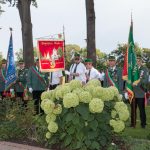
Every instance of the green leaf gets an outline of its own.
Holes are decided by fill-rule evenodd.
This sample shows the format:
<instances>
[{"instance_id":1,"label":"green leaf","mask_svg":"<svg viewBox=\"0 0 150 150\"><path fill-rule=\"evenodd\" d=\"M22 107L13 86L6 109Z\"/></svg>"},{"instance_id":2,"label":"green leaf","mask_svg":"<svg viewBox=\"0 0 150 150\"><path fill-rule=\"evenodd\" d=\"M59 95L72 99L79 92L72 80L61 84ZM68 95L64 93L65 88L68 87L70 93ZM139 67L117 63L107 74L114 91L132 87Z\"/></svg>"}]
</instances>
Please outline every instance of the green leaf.
<instances>
[{"instance_id":1,"label":"green leaf","mask_svg":"<svg viewBox=\"0 0 150 150\"><path fill-rule=\"evenodd\" d=\"M82 140L84 136L83 132L81 131L76 133L76 137L78 140Z\"/></svg>"},{"instance_id":2,"label":"green leaf","mask_svg":"<svg viewBox=\"0 0 150 150\"><path fill-rule=\"evenodd\" d=\"M95 150L99 150L100 148L100 144L98 142L94 141L95 142L92 142L91 148Z\"/></svg>"},{"instance_id":3,"label":"green leaf","mask_svg":"<svg viewBox=\"0 0 150 150\"><path fill-rule=\"evenodd\" d=\"M68 113L66 116L65 121L67 122L71 121L74 117L73 113Z\"/></svg>"},{"instance_id":4,"label":"green leaf","mask_svg":"<svg viewBox=\"0 0 150 150\"><path fill-rule=\"evenodd\" d=\"M105 134L102 138L101 136L100 143L102 146L105 146L107 142L107 137L106 139Z\"/></svg>"},{"instance_id":5,"label":"green leaf","mask_svg":"<svg viewBox=\"0 0 150 150\"><path fill-rule=\"evenodd\" d=\"M73 124L76 125L80 123L79 118L78 114L77 116L76 114L72 121Z\"/></svg>"},{"instance_id":6,"label":"green leaf","mask_svg":"<svg viewBox=\"0 0 150 150\"><path fill-rule=\"evenodd\" d=\"M70 135L74 133L75 132L75 128L76 127L72 126L67 129L67 133Z\"/></svg>"},{"instance_id":7,"label":"green leaf","mask_svg":"<svg viewBox=\"0 0 150 150\"><path fill-rule=\"evenodd\" d=\"M88 121L93 121L94 119L94 115L93 114L89 114L88 119Z\"/></svg>"},{"instance_id":8,"label":"green leaf","mask_svg":"<svg viewBox=\"0 0 150 150\"><path fill-rule=\"evenodd\" d=\"M88 148L91 144L91 141L87 139L86 141L85 139L85 143Z\"/></svg>"},{"instance_id":9,"label":"green leaf","mask_svg":"<svg viewBox=\"0 0 150 150\"><path fill-rule=\"evenodd\" d=\"M80 141L78 141L76 145L75 149L80 149L81 148L83 143Z\"/></svg>"},{"instance_id":10,"label":"green leaf","mask_svg":"<svg viewBox=\"0 0 150 150\"><path fill-rule=\"evenodd\" d=\"M89 127L93 129L95 131L96 131L98 126L98 122L95 120L90 122L89 123Z\"/></svg>"},{"instance_id":11,"label":"green leaf","mask_svg":"<svg viewBox=\"0 0 150 150\"><path fill-rule=\"evenodd\" d=\"M72 139L72 136L68 135L65 139L64 141L64 145L67 146L71 143Z\"/></svg>"},{"instance_id":12,"label":"green leaf","mask_svg":"<svg viewBox=\"0 0 150 150\"><path fill-rule=\"evenodd\" d=\"M88 139L93 139L97 137L98 136L98 132L96 131L92 131L88 132Z\"/></svg>"},{"instance_id":13,"label":"green leaf","mask_svg":"<svg viewBox=\"0 0 150 150\"><path fill-rule=\"evenodd\" d=\"M84 104L80 104L82 105L78 105L78 107L76 107L77 112L82 116L84 120L87 120L89 115L89 111L88 107Z\"/></svg>"},{"instance_id":14,"label":"green leaf","mask_svg":"<svg viewBox=\"0 0 150 150\"><path fill-rule=\"evenodd\" d=\"M62 133L60 136L60 140L62 140L66 135L66 133Z\"/></svg>"}]
</instances>

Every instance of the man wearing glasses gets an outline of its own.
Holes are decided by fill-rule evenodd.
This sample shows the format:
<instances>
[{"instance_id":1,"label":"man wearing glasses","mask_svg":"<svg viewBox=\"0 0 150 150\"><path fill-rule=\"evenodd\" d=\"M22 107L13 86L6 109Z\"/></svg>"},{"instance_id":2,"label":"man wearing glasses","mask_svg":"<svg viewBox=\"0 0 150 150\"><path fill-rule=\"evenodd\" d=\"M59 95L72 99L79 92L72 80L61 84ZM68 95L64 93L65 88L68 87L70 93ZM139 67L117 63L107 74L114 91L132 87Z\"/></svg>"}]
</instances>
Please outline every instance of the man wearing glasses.
<instances>
[{"instance_id":1,"label":"man wearing glasses","mask_svg":"<svg viewBox=\"0 0 150 150\"><path fill-rule=\"evenodd\" d=\"M71 65L70 70L70 75L69 80L74 80L72 79L78 80L82 82L82 84L85 84L86 82L86 69L85 65L81 62L81 59L80 54L76 53L75 54L74 59L74 63Z\"/></svg>"}]
</instances>

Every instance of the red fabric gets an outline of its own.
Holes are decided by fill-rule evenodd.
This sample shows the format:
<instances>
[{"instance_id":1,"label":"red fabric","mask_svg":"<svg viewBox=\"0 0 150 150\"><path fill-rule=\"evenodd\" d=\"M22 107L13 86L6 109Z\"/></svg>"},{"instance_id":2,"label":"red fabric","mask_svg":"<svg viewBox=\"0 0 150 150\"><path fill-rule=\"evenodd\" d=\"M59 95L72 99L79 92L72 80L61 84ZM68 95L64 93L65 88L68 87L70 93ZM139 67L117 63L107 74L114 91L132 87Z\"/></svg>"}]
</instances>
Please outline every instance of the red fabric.
<instances>
[{"instance_id":1,"label":"red fabric","mask_svg":"<svg viewBox=\"0 0 150 150\"><path fill-rule=\"evenodd\" d=\"M38 43L39 54L40 70L44 72L50 72L54 70L63 70L65 67L64 50L64 41L62 40L39 40ZM59 51L61 48L62 55L59 55L60 54ZM58 55L54 55L57 54L58 54ZM60 57L57 57L58 56Z\"/></svg>"},{"instance_id":2,"label":"red fabric","mask_svg":"<svg viewBox=\"0 0 150 150\"><path fill-rule=\"evenodd\" d=\"M127 76L128 76L128 48L127 48L124 58L124 62L123 71L123 75L122 73L123 78Z\"/></svg>"}]
</instances>

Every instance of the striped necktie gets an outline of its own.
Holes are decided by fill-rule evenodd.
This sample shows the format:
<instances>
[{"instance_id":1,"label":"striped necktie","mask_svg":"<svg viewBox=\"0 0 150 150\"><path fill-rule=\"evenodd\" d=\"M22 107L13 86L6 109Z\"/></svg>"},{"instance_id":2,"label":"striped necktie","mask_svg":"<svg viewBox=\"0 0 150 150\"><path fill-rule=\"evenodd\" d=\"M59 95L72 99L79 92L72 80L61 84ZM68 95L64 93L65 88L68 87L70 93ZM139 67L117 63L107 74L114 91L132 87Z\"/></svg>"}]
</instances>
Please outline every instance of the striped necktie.
<instances>
[{"instance_id":1,"label":"striped necktie","mask_svg":"<svg viewBox=\"0 0 150 150\"><path fill-rule=\"evenodd\" d=\"M74 72L72 73L76 73L77 68L78 64L77 63L74 69ZM73 79L75 79L75 76L73 76Z\"/></svg>"}]
</instances>

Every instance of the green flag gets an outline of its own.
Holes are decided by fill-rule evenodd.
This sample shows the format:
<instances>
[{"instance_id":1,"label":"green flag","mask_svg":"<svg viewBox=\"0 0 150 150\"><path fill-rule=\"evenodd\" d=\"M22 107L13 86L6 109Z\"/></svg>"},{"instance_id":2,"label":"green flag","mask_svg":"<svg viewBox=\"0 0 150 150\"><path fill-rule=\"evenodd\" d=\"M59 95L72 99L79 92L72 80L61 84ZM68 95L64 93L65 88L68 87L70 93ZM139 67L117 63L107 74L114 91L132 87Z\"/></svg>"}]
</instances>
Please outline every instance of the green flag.
<instances>
[{"instance_id":1,"label":"green flag","mask_svg":"<svg viewBox=\"0 0 150 150\"><path fill-rule=\"evenodd\" d=\"M126 87L128 94L130 102L132 102L132 100L134 96L133 89L133 85L137 85L139 81L139 73L137 64L136 59L135 49L134 45L133 34L133 22L131 21L130 31L129 32L128 45L125 56L124 60L123 75L123 79L127 81Z\"/></svg>"}]
</instances>

